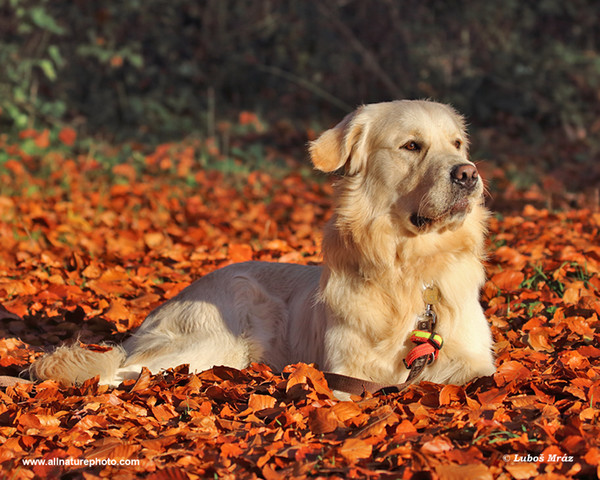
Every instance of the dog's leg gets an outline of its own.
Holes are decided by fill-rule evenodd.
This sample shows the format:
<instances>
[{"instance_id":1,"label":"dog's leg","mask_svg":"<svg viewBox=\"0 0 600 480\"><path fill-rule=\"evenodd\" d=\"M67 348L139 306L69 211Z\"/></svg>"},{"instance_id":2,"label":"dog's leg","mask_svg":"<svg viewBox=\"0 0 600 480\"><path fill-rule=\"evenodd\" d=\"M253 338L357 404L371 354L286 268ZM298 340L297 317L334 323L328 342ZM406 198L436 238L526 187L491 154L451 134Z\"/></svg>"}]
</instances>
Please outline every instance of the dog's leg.
<instances>
[{"instance_id":1,"label":"dog's leg","mask_svg":"<svg viewBox=\"0 0 600 480\"><path fill-rule=\"evenodd\" d=\"M493 350L493 339L483 312L478 300L473 300L471 303L466 303L460 313L461 318L453 325L449 332L441 325L440 333L444 339L444 344L441 350L439 359L426 369L427 375L425 379L432 382L462 385L476 378L492 375L496 371Z\"/></svg>"}]
</instances>

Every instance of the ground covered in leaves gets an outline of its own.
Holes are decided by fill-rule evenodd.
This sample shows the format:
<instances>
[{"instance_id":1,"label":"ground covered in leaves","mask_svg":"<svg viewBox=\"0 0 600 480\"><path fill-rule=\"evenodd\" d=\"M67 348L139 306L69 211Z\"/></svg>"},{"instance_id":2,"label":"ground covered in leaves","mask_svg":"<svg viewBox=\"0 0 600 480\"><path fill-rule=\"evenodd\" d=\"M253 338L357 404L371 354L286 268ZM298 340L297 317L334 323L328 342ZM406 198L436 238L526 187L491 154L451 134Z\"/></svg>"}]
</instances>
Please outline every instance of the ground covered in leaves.
<instances>
[{"instance_id":1,"label":"ground covered in leaves","mask_svg":"<svg viewBox=\"0 0 600 480\"><path fill-rule=\"evenodd\" d=\"M537 204L491 218L488 278L481 297L496 340L497 373L462 387L423 383L396 394L356 397L352 403L335 400L317 368L299 363L278 374L259 364L242 371L219 367L200 374L188 374L184 366L152 377L145 370L138 379L114 389L89 381L77 388L63 389L51 381L0 388L0 466L3 478L253 478L446 478L593 478L600 473L600 429L598 425L600 394L599 340L600 290L600 213L590 208L553 213L540 207L544 199L540 191L516 193L509 189L514 197ZM230 263L251 259L305 263L320 262L319 233L330 212L331 188L326 180L293 174L275 178L265 172L227 175L197 166L205 153L220 158L219 150L211 141L163 145L148 153L132 148L130 162L107 165L93 151L77 149L74 132L66 129L53 136L46 132L25 131L19 142L0 141L0 242L0 375L18 376L37 356L59 344L76 338L87 344L121 340L151 310L199 276ZM502 182L497 169L487 173ZM503 192L494 192L498 203Z\"/></svg>"}]
</instances>

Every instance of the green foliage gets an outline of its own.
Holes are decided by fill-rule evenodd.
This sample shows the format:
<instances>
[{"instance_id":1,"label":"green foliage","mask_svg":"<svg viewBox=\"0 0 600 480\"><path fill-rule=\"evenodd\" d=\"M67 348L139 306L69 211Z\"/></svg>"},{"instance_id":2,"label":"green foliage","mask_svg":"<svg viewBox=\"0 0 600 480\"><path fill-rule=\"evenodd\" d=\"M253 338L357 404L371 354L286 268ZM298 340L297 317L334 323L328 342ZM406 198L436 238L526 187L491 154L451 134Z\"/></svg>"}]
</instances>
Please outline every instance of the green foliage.
<instances>
[{"instance_id":1,"label":"green foliage","mask_svg":"<svg viewBox=\"0 0 600 480\"><path fill-rule=\"evenodd\" d=\"M10 122L18 128L32 127L37 117L58 119L65 115L66 102L40 98L40 88L46 83L51 84L57 80L57 72L65 63L61 55L59 47L54 43L55 39L64 34L64 30L47 11L48 1L32 2L17 0L10 0L9 4L3 6L3 10L7 10L11 13L1 21L0 48L0 61L3 66L0 76L0 107L2 111L2 120Z\"/></svg>"},{"instance_id":2,"label":"green foliage","mask_svg":"<svg viewBox=\"0 0 600 480\"><path fill-rule=\"evenodd\" d=\"M540 284L546 285L557 294L562 297L565 287L563 283L558 280L553 279L543 271L543 267L540 265L536 265L533 268L534 270L533 274L528 278L527 278L521 283L520 288L536 290Z\"/></svg>"},{"instance_id":3,"label":"green foliage","mask_svg":"<svg viewBox=\"0 0 600 480\"><path fill-rule=\"evenodd\" d=\"M593 140L592 129L600 109L597 100L600 76L600 33L596 26L600 5L596 0L564 2L557 0L488 2L411 0L401 2L346 0L326 2L259 2L232 0L208 0L200 2L154 0L118 2L74 2L67 0L4 0L0 5L0 108L0 121L17 128L76 120L90 132L107 131L118 136L167 137L200 129L212 134L217 118L226 118L231 112L247 109L275 119L289 117L319 120L320 124L327 124L357 104L401 97L429 97L453 103L479 125L503 125L521 134L539 135L539 129L560 128L574 140Z\"/></svg>"},{"instance_id":4,"label":"green foliage","mask_svg":"<svg viewBox=\"0 0 600 480\"><path fill-rule=\"evenodd\" d=\"M562 297L565 291L565 283L560 278L574 280L582 282L586 288L596 289L590 281L593 275L588 271L587 266L582 266L574 262L564 262L557 270L557 272L564 270L562 275L551 274L543 271L543 267L540 265L533 266L533 273L521 283L520 288L535 290L539 289L541 285L546 285L559 296Z\"/></svg>"}]
</instances>

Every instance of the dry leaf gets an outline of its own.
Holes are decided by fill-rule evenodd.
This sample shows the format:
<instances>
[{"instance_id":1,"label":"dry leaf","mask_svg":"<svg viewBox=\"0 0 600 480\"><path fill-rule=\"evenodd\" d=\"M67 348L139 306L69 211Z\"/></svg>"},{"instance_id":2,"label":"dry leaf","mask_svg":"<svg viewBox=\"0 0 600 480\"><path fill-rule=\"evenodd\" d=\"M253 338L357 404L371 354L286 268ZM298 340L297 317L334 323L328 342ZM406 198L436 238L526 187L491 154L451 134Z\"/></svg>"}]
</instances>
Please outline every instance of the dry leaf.
<instances>
[{"instance_id":1,"label":"dry leaf","mask_svg":"<svg viewBox=\"0 0 600 480\"><path fill-rule=\"evenodd\" d=\"M321 434L333 432L340 424L339 420L332 408L318 408L310 411L308 423L310 430L315 434Z\"/></svg>"},{"instance_id":2,"label":"dry leaf","mask_svg":"<svg viewBox=\"0 0 600 480\"><path fill-rule=\"evenodd\" d=\"M491 280L500 290L505 291L511 291L516 290L520 286L524 279L524 275L521 271L511 270L506 270L492 276Z\"/></svg>"},{"instance_id":3,"label":"dry leaf","mask_svg":"<svg viewBox=\"0 0 600 480\"><path fill-rule=\"evenodd\" d=\"M561 209L556 179L540 173L539 186L517 190L504 169L492 167L484 174L500 187L493 194L495 205L510 205L510 209L489 218L490 236L482 301L495 341L496 374L459 386L422 383L391 395L366 395L351 402L334 399L318 367L302 364L285 367L283 374L256 363L244 371L223 367L190 374L184 366L151 375L148 370L117 387L104 386L91 379L67 390L54 382L0 385L0 469L20 479L77 476L79 471L88 478L176 478L389 478L425 471L441 479L483 478L594 477L600 470L598 411L600 404L600 245L600 214L594 210ZM195 279L231 262L250 260L319 264L322 228L332 213L332 185L292 173L280 178L263 167L245 176L225 175L209 167L225 160L223 137L239 152L253 146L258 138L246 128L266 128L253 111L244 113L238 124L216 123L214 135L154 147L131 144L134 162L115 163L119 146L80 153L74 129L49 129L32 129L0 138L0 180L4 189L0 197L0 267L0 378L18 379L38 356L71 339L100 353L129 335L154 307L173 297ZM25 459L70 459L104 460L93 468L25 464ZM277 150L276 133L269 131L264 165L295 161L288 150ZM513 460L541 453L556 460L538 463ZM545 205L552 201L553 210L515 206L524 202ZM521 153L514 160L530 164L531 158ZM139 460L139 464L118 465L119 460ZM573 196L561 199L565 206L578 200ZM586 177L594 173L584 161ZM317 132L303 132L307 138L315 138Z\"/></svg>"},{"instance_id":4,"label":"dry leaf","mask_svg":"<svg viewBox=\"0 0 600 480\"><path fill-rule=\"evenodd\" d=\"M253 411L259 411L270 408L274 407L276 403L276 398L266 395L252 394L248 402L248 407Z\"/></svg>"},{"instance_id":5,"label":"dry leaf","mask_svg":"<svg viewBox=\"0 0 600 480\"><path fill-rule=\"evenodd\" d=\"M348 462L353 463L359 460L369 458L372 453L372 445L367 443L363 440L355 438L350 438L345 440L339 450L340 453Z\"/></svg>"},{"instance_id":6,"label":"dry leaf","mask_svg":"<svg viewBox=\"0 0 600 480\"><path fill-rule=\"evenodd\" d=\"M449 465L439 465L435 467L436 472L441 480L494 480L494 477L487 466L482 464L456 465L453 464Z\"/></svg>"}]
</instances>

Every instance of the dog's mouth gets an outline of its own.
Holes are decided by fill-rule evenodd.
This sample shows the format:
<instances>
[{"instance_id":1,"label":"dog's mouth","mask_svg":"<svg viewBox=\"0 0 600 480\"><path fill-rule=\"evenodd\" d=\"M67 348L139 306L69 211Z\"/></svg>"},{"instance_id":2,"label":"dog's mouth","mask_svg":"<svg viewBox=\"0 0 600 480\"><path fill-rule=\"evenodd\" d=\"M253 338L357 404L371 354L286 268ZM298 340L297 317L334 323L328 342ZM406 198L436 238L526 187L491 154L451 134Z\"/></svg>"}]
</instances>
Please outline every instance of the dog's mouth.
<instances>
[{"instance_id":1,"label":"dog's mouth","mask_svg":"<svg viewBox=\"0 0 600 480\"><path fill-rule=\"evenodd\" d=\"M411 215L410 220L413 225L418 228L423 228L433 223L434 219L427 217L422 216L415 213Z\"/></svg>"},{"instance_id":2,"label":"dog's mouth","mask_svg":"<svg viewBox=\"0 0 600 480\"><path fill-rule=\"evenodd\" d=\"M424 216L414 212L410 217L410 222L419 229L424 229L436 223L459 214L469 213L470 205L469 199L465 197L458 200L448 208L443 211L434 217Z\"/></svg>"}]
</instances>

